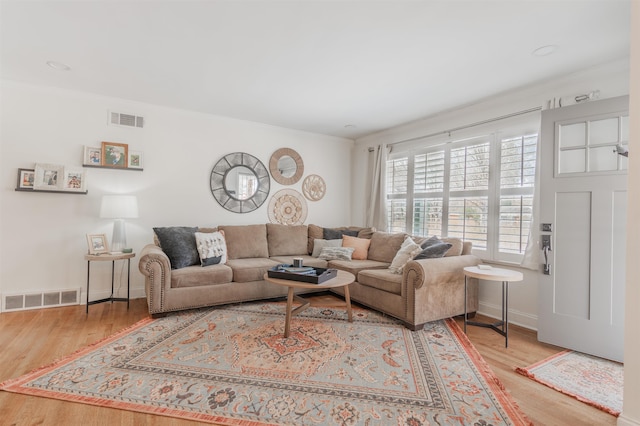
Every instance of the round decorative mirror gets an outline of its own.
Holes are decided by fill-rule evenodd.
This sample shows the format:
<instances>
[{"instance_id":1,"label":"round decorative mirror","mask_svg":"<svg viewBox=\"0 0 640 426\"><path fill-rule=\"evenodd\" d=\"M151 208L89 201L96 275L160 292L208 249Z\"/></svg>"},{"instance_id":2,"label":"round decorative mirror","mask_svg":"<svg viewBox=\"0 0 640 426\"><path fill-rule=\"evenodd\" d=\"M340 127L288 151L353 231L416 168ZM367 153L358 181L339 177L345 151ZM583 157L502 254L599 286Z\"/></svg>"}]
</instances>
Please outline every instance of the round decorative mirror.
<instances>
[{"instance_id":1,"label":"round decorative mirror","mask_svg":"<svg viewBox=\"0 0 640 426\"><path fill-rule=\"evenodd\" d=\"M268 171L262 162L252 155L245 153L232 153L221 158L214 166L211 173L210 182L211 191L214 197L223 208L236 213L247 213L255 210L265 202L270 190L270 180Z\"/></svg>"},{"instance_id":2,"label":"round decorative mirror","mask_svg":"<svg viewBox=\"0 0 640 426\"><path fill-rule=\"evenodd\" d=\"M269 164L269 167L271 174L275 181L283 185L291 185L299 181L304 171L304 165L301 157L295 150L288 148L280 148L272 154Z\"/></svg>"}]
</instances>

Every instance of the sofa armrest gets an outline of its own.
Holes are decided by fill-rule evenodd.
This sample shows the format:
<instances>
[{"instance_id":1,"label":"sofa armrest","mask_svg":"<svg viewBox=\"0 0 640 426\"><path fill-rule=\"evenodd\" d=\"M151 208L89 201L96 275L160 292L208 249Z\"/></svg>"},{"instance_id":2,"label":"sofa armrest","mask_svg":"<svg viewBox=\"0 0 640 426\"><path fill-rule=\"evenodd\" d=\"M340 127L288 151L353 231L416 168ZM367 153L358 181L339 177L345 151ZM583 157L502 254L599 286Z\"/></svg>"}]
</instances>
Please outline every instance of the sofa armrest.
<instances>
[{"instance_id":1,"label":"sofa armrest","mask_svg":"<svg viewBox=\"0 0 640 426\"><path fill-rule=\"evenodd\" d=\"M165 289L170 287L171 283L171 267L169 259L162 249L154 244L148 244L142 249L138 266L140 271L145 277L145 289L147 297L149 312L154 313L163 312L164 299Z\"/></svg>"},{"instance_id":2,"label":"sofa armrest","mask_svg":"<svg viewBox=\"0 0 640 426\"><path fill-rule=\"evenodd\" d=\"M413 260L405 264L403 282L407 283L410 288L417 289L437 283L459 281L464 279L464 275L463 268L470 266L477 266L481 261L475 255L464 255L429 259Z\"/></svg>"}]
</instances>

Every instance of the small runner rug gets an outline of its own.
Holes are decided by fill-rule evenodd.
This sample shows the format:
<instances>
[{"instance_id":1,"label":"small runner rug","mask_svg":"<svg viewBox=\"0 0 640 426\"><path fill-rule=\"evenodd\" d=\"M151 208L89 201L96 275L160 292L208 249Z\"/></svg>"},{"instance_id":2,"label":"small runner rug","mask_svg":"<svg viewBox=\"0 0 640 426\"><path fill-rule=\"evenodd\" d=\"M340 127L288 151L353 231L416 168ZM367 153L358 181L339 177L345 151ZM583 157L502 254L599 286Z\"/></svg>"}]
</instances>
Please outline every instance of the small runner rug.
<instances>
[{"instance_id":1,"label":"small runner rug","mask_svg":"<svg viewBox=\"0 0 640 426\"><path fill-rule=\"evenodd\" d=\"M516 368L516 372L554 389L618 417L621 412L623 403L623 365L619 363L573 351L568 350L559 353L526 368Z\"/></svg>"},{"instance_id":2,"label":"small runner rug","mask_svg":"<svg viewBox=\"0 0 640 426\"><path fill-rule=\"evenodd\" d=\"M290 338L283 338L284 305L280 303L247 303L230 306L183 312L156 319L146 319L119 333L55 363L0 385L2 390L63 400L226 425L460 425L514 425L531 424L453 320L431 322L422 331L412 332L394 320L369 310L354 308L354 322L348 323L343 309L313 307L292 319Z\"/></svg>"}]
</instances>

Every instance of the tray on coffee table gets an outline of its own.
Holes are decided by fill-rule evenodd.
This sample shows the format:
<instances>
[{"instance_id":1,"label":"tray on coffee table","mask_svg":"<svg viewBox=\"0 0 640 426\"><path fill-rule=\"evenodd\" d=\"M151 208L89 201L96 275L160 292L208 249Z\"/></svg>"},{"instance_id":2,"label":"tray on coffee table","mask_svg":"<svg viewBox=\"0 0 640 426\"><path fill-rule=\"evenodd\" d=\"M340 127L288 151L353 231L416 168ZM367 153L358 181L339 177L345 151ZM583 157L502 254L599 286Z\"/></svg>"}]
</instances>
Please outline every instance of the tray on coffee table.
<instances>
[{"instance_id":1,"label":"tray on coffee table","mask_svg":"<svg viewBox=\"0 0 640 426\"><path fill-rule=\"evenodd\" d=\"M273 278L277 278L304 282L320 284L337 276L337 270L332 268L310 267L296 267L287 264L283 264L272 268L267 271L268 277Z\"/></svg>"}]
</instances>

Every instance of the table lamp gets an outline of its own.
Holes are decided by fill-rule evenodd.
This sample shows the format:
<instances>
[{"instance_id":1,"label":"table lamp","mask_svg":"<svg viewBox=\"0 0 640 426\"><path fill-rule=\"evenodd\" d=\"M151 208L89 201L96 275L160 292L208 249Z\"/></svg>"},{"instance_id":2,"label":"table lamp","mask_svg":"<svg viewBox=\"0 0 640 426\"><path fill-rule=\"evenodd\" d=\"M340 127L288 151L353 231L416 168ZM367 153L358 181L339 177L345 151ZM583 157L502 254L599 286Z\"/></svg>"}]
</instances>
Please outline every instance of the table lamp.
<instances>
[{"instance_id":1,"label":"table lamp","mask_svg":"<svg viewBox=\"0 0 640 426\"><path fill-rule=\"evenodd\" d=\"M110 250L113 252L121 252L126 246L126 236L124 219L133 218L138 218L138 209L136 196L130 195L103 195L102 200L100 214L100 218L110 218L114 219L113 233Z\"/></svg>"}]
</instances>

